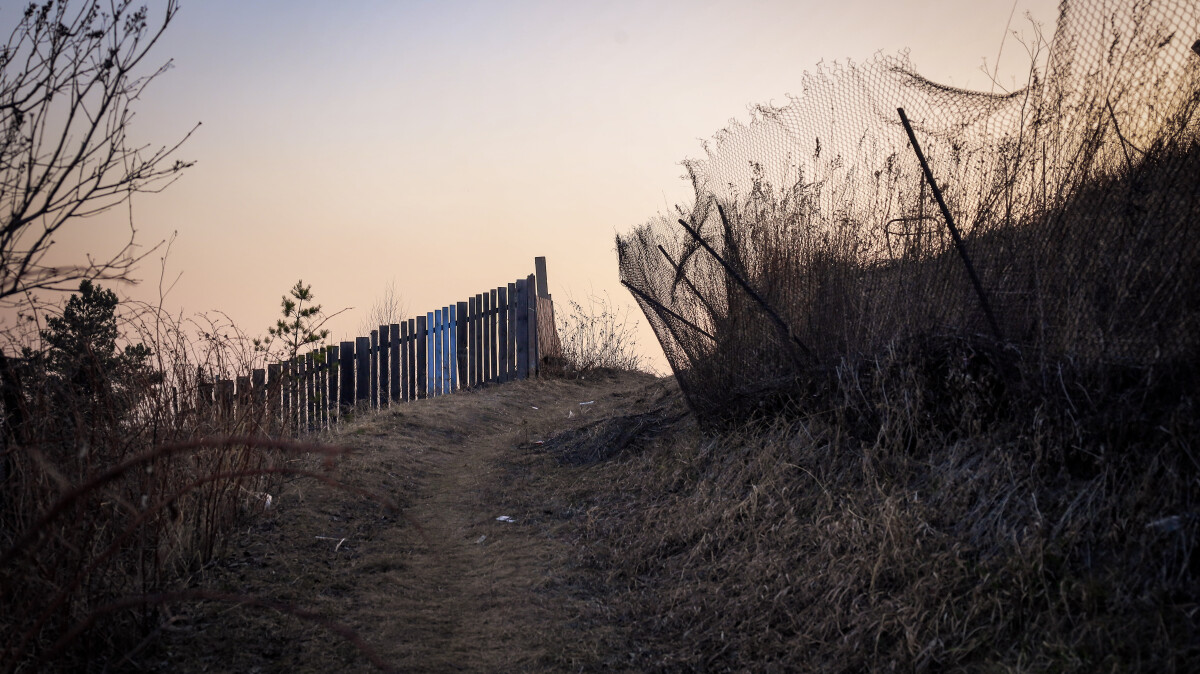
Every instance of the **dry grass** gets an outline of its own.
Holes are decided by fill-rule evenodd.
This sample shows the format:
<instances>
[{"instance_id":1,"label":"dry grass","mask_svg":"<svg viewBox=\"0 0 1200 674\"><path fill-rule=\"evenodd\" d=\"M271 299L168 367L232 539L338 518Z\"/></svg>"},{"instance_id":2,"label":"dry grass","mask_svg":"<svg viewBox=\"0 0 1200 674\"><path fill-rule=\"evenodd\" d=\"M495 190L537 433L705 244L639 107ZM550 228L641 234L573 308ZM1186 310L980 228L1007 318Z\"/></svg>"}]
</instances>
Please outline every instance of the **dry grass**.
<instances>
[{"instance_id":1,"label":"dry grass","mask_svg":"<svg viewBox=\"0 0 1200 674\"><path fill-rule=\"evenodd\" d=\"M1115 375L1108 383L1063 379L1063 394L1033 403L993 384L998 363L964 343L892 351L871 368L841 374L847 404L834 414L768 420L715 435L701 435L685 422L670 424L616 460L551 479L559 497L589 515L571 533L581 556L574 580L604 598L587 617L595 627L620 625L596 668L641 671L934 671L1193 671L1200 663L1195 621L1200 599L1194 550L1199 528L1195 514L1199 469L1192 452L1198 433L1190 383L1197 373L1161 370Z\"/></svg>"},{"instance_id":2,"label":"dry grass","mask_svg":"<svg viewBox=\"0 0 1200 674\"><path fill-rule=\"evenodd\" d=\"M558 364L562 369L555 368L555 374L579 375L603 369L616 370L639 370L642 365L642 357L638 351L634 330L628 315L628 309L620 311L608 296L589 295L583 304L571 298L566 303L570 310L559 318L557 327L561 341L563 362Z\"/></svg>"},{"instance_id":3,"label":"dry grass","mask_svg":"<svg viewBox=\"0 0 1200 674\"><path fill-rule=\"evenodd\" d=\"M162 607L204 594L184 587L192 574L221 550L226 532L236 524L269 508L272 491L284 475L329 481L328 465L301 469L292 459L314 453L330 463L345 450L266 436L270 423L261 399L199 401L215 380L248 373L255 357L249 340L223 318L178 320L147 307L133 307L122 316L121 331L132 342L150 345L156 361L133 381L99 385L97 394L82 394L31 361L9 360L4 389L7 416L0 501L0 609L1 672L34 668L98 670L115 667L149 635L155 634L165 625ZM253 606L263 600L233 593L223 600Z\"/></svg>"}]
</instances>

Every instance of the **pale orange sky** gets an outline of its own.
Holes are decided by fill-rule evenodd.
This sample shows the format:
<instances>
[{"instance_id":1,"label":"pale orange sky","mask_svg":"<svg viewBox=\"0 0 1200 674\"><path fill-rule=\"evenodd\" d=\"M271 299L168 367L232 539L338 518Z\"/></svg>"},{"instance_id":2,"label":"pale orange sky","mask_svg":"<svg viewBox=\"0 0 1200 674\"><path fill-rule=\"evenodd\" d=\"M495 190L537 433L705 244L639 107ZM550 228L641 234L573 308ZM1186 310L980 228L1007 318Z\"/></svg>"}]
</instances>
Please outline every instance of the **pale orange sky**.
<instances>
[{"instance_id":1,"label":"pale orange sky","mask_svg":"<svg viewBox=\"0 0 1200 674\"><path fill-rule=\"evenodd\" d=\"M163 194L136 197L133 216L143 245L177 234L168 273L184 273L165 302L172 311L223 311L251 335L263 334L277 316L279 296L301 277L327 310L356 307L331 322L333 340L352 338L366 310L393 278L410 311L428 311L532 272L534 255L548 256L550 291L559 299L606 292L621 305L633 304L618 280L613 238L689 196L680 160L702 155L701 142L757 103L783 103L819 61L858 60L907 48L918 69L928 78L962 88L990 89L980 64L993 63L1015 3L1011 0L784 2L361 2L186 0L151 60L176 64L137 103L133 137L157 146L177 140L198 121L203 124L179 155L198 163ZM100 251L120 233L120 217L75 223L59 238L62 256ZM1017 0L1011 29L1031 36L1027 12L1053 35L1056 0ZM1007 41L998 79L1008 85L1023 77L1029 61L1018 41ZM143 284L122 291L140 300L157 298L157 263L139 269ZM640 347L660 371L667 371L662 353L638 312ZM15 1L0 9L0 29L9 30L18 15Z\"/></svg>"}]
</instances>

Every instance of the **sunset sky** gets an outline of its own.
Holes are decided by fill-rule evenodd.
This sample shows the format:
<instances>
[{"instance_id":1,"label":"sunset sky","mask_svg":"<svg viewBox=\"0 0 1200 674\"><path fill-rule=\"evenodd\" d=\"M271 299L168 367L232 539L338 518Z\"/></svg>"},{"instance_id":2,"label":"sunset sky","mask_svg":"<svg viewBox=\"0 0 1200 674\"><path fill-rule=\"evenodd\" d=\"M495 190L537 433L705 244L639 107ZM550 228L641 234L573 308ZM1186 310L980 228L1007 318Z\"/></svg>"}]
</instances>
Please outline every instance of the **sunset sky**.
<instances>
[{"instance_id":1,"label":"sunset sky","mask_svg":"<svg viewBox=\"0 0 1200 674\"><path fill-rule=\"evenodd\" d=\"M352 338L364 312L393 279L410 310L425 312L532 272L534 255L548 256L550 289L557 300L606 292L621 306L632 302L618 282L613 237L688 198L680 160L702 155L701 142L758 103L783 103L816 64L906 50L925 77L958 87L989 89L981 64L993 64L1011 15L1011 29L1031 36L1027 11L1052 36L1057 1L982 0L655 2L319 2L315 0L187 0L151 59L175 62L136 105L135 138L154 145L173 143L199 121L202 125L179 155L198 163L164 194L137 197L133 215L143 245L178 234L168 264L168 275L183 274L165 302L175 312L223 311L250 334L263 334L277 316L279 296L301 277L327 310L356 307L333 321L333 340ZM119 220L78 222L59 241L64 253L96 252L119 235ZM999 80L1009 86L1029 67L1022 46L1011 37L1005 45ZM140 268L141 285L120 292L148 301L157 297L158 264ZM640 346L661 372L667 369L651 333L641 328ZM23 2L0 3L0 29L11 30Z\"/></svg>"}]
</instances>

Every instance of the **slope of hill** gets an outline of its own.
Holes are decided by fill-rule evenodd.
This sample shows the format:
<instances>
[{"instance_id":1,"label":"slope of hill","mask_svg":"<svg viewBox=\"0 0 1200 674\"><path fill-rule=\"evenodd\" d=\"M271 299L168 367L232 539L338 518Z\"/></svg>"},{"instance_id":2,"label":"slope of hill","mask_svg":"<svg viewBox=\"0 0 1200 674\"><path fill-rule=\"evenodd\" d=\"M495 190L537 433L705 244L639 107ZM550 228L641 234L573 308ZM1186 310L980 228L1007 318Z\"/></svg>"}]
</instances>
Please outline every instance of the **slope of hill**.
<instances>
[{"instance_id":1,"label":"slope of hill","mask_svg":"<svg viewBox=\"0 0 1200 674\"><path fill-rule=\"evenodd\" d=\"M986 409L987 361L947 346L946 352L895 353L865 385L895 403L866 426L844 415L776 416L717 435L701 433L673 380L613 371L579 380L545 379L487 388L363 416L329 440L358 450L337 468L344 483L396 497L402 506L393 514L364 497L305 482L287 483L273 497L273 506L230 539L227 552L194 580L195 586L260 599L258 607L234 608L219 603L180 605L157 639L126 663L157 671L367 671L375 663L402 671L921 671L943 669L994 671L1196 671L1198 661L1195 484L1199 470L1172 438L1195 437L1190 374L1160 372L1141 384L1148 405L1091 411L1084 389L1070 382L1078 425L1047 406L1034 426L1013 422L980 426L970 409ZM922 425L951 398L964 426L938 435ZM334 622L358 635L361 649L337 634L321 622ZM1084 455L1104 437L1112 448L1103 456ZM1076 448L1068 440L1073 432L1091 434ZM291 616L274 603L309 612Z\"/></svg>"}]
</instances>

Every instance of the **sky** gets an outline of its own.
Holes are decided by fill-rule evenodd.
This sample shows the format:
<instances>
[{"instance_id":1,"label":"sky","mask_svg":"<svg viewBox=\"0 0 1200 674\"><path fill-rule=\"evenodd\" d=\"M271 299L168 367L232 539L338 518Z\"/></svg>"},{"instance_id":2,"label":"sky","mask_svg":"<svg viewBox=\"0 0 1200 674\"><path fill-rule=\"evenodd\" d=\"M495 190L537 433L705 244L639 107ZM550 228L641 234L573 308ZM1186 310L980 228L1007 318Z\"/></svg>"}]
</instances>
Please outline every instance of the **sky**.
<instances>
[{"instance_id":1,"label":"sky","mask_svg":"<svg viewBox=\"0 0 1200 674\"><path fill-rule=\"evenodd\" d=\"M147 246L175 236L165 267L170 291L162 305L173 313L221 311L250 335L262 335L278 316L280 295L301 278L328 312L353 307L330 322L334 342L355 337L366 311L392 281L410 311L423 313L532 273L534 256L547 256L549 288L556 301L606 295L617 308L634 306L618 279L614 237L687 200L690 193L680 161L704 155L700 144L734 119L745 122L756 103L784 103L818 62L859 61L904 50L927 78L961 88L991 89L983 64L991 69L1004 42L998 80L1011 88L1029 67L1022 46L1005 29L1031 36L1030 18L1052 36L1058 0L907 0L648 2L441 1L185 0L151 59L174 64L138 101L131 136L154 147L173 143L201 123L178 156L197 163L163 194L136 196L132 211L139 242ZM107 249L128 229L127 213L75 223L60 238L58 254L70 258ZM143 282L117 291L134 299L158 302L160 262L152 257L133 275ZM670 371L642 316L634 310L639 348L658 371ZM0 1L0 30L9 31L23 2Z\"/></svg>"}]
</instances>

